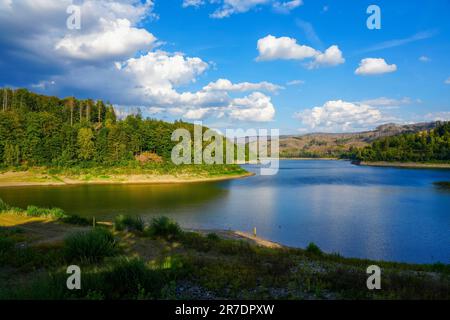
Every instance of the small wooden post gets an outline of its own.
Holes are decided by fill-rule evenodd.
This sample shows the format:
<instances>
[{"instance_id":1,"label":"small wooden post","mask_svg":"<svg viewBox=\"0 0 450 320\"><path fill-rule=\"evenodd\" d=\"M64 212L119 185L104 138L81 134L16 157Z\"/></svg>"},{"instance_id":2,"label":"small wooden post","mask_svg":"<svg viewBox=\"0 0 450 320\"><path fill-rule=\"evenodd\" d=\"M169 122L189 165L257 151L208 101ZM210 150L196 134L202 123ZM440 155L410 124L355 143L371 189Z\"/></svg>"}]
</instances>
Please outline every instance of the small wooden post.
<instances>
[{"instance_id":1,"label":"small wooden post","mask_svg":"<svg viewBox=\"0 0 450 320\"><path fill-rule=\"evenodd\" d=\"M93 228L97 227L96 226L96 220L94 216L93 218Z\"/></svg>"},{"instance_id":2,"label":"small wooden post","mask_svg":"<svg viewBox=\"0 0 450 320\"><path fill-rule=\"evenodd\" d=\"M253 233L256 238L257 234L256 227L254 227L253 232Z\"/></svg>"}]
</instances>

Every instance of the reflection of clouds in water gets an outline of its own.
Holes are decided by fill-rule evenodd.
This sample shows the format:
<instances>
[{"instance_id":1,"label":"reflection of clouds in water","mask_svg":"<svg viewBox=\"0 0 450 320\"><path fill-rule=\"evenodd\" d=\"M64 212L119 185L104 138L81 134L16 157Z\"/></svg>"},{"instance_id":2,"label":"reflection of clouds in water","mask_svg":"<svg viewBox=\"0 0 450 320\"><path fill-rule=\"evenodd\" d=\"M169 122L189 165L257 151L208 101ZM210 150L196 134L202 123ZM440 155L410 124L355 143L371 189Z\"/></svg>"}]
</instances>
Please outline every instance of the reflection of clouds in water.
<instances>
[{"instance_id":1,"label":"reflection of clouds in water","mask_svg":"<svg viewBox=\"0 0 450 320\"><path fill-rule=\"evenodd\" d=\"M326 224L321 224L321 235L318 236L319 244L324 242L323 249L333 252L337 252L348 255L350 252L344 252L341 248L352 248L352 254L360 256L382 257L385 252L386 221L382 221L383 200L383 196L376 190L379 188L364 188L345 185L338 186L325 186L312 188L311 200L314 204L312 213L321 221L326 220Z\"/></svg>"},{"instance_id":2,"label":"reflection of clouds in water","mask_svg":"<svg viewBox=\"0 0 450 320\"><path fill-rule=\"evenodd\" d=\"M276 201L280 201L278 195L279 190L269 187L265 188L258 188L252 191L245 199L249 210L255 214L251 215L248 215L249 221L249 226L257 226L262 219L265 225L276 227L274 223L277 215L277 210L275 209Z\"/></svg>"},{"instance_id":3,"label":"reflection of clouds in water","mask_svg":"<svg viewBox=\"0 0 450 320\"><path fill-rule=\"evenodd\" d=\"M347 196L348 191L346 186L332 186L315 185L308 188L302 188L303 192L303 199L308 202L306 206L307 210L310 210L310 215L307 221L302 228L303 232L308 234L306 242L314 241L324 250L328 252L338 251L338 248L346 247L348 240L349 230L344 229L353 227L353 225L347 223L349 211L342 209L351 206L352 197ZM325 219L326 223L322 224Z\"/></svg>"},{"instance_id":4,"label":"reflection of clouds in water","mask_svg":"<svg viewBox=\"0 0 450 320\"><path fill-rule=\"evenodd\" d=\"M385 197L384 192L385 187L370 187L367 191L365 196L370 199L370 210L363 211L365 222L363 225L365 227L363 232L365 236L363 243L366 251L361 253L366 256L381 257L385 256L385 255L390 248L387 242L389 238L387 235L391 230L389 230L390 221L389 223L383 214Z\"/></svg>"},{"instance_id":5,"label":"reflection of clouds in water","mask_svg":"<svg viewBox=\"0 0 450 320\"><path fill-rule=\"evenodd\" d=\"M230 229L251 232L256 226L258 234L268 233L269 230L275 226L273 222L278 214L276 203L278 197L276 189L269 187L261 187L256 188L245 186L238 187L229 189L229 193L216 201L210 203L205 207L207 214L201 222L204 228L210 226L221 229Z\"/></svg>"}]
</instances>

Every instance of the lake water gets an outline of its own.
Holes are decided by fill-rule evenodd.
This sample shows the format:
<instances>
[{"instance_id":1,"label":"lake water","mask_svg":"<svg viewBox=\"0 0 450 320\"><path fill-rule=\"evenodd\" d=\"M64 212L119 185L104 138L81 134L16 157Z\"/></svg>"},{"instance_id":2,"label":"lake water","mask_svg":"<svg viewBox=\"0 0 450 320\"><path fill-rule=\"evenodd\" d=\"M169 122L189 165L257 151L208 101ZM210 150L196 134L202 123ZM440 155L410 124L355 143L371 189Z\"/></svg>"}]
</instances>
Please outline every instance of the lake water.
<instances>
[{"instance_id":1,"label":"lake water","mask_svg":"<svg viewBox=\"0 0 450 320\"><path fill-rule=\"evenodd\" d=\"M304 247L310 242L314 242L327 252L337 252L345 256L421 263L438 262L450 263L450 192L434 187L433 181L450 181L450 170L430 170L365 167L355 166L346 161L286 160L280 162L280 172L274 176L255 176L248 178L223 182L190 184L158 185L90 185L51 187L26 187L0 188L0 197L12 205L24 207L29 204L60 207L70 213L102 219L110 219L121 213L139 215L148 218L158 215L168 215L185 227L208 229L231 229L251 232L255 226L259 236L291 246ZM258 172L257 166L247 165L248 170Z\"/></svg>"}]
</instances>

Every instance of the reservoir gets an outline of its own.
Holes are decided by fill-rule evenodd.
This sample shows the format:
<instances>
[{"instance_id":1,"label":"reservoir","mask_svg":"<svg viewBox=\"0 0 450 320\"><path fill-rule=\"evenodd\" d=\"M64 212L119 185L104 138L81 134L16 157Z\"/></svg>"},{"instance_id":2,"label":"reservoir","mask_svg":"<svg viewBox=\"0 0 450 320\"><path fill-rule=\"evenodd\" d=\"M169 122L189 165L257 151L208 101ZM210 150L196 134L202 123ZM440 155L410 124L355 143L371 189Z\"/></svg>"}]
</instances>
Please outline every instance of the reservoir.
<instances>
[{"instance_id":1,"label":"reservoir","mask_svg":"<svg viewBox=\"0 0 450 320\"><path fill-rule=\"evenodd\" d=\"M99 220L111 220L118 214L139 215L146 219L161 215L169 216L187 228L210 229L229 229L251 232L256 227L258 236L290 246L305 247L312 241L327 253L335 252L347 257L353 257L406 262L429 263L439 262L450 263L450 191L433 186L434 181L450 181L450 170L413 169L355 166L346 161L322 160L281 160L279 174L272 176L255 176L242 179L219 182L154 185L86 185L23 187L0 188L0 198L14 206L25 207L30 204L45 207L60 207L69 213L89 217L95 216ZM260 169L255 165L245 165L245 169L257 173Z\"/></svg>"}]
</instances>

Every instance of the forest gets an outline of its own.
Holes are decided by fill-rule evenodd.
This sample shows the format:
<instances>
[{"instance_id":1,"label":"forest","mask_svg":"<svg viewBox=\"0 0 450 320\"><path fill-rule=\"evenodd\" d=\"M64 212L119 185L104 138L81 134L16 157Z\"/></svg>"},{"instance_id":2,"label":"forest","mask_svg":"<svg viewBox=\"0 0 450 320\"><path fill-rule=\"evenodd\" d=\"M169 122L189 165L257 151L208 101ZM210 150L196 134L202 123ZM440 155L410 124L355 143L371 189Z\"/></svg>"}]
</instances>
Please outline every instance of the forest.
<instances>
[{"instance_id":1,"label":"forest","mask_svg":"<svg viewBox=\"0 0 450 320\"><path fill-rule=\"evenodd\" d=\"M360 161L387 161L410 162L450 162L450 122L444 122L437 125L435 129L413 133L403 134L395 136L386 137L376 140L369 146L362 148L352 150L350 156L354 159Z\"/></svg>"},{"instance_id":2,"label":"forest","mask_svg":"<svg viewBox=\"0 0 450 320\"><path fill-rule=\"evenodd\" d=\"M99 100L87 99L83 100L72 97L61 99L57 97L41 95L31 92L26 89L14 89L2 88L0 92L0 166L4 167L19 166L58 166L63 167L76 166L98 166L125 165L131 162L145 161L162 162L170 158L172 148L177 142L171 141L171 133L178 128L184 128L193 133L194 125L181 121L170 123L153 119L145 119L140 115L130 115L123 119L118 119L112 105Z\"/></svg>"}]
</instances>

